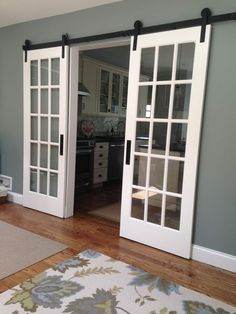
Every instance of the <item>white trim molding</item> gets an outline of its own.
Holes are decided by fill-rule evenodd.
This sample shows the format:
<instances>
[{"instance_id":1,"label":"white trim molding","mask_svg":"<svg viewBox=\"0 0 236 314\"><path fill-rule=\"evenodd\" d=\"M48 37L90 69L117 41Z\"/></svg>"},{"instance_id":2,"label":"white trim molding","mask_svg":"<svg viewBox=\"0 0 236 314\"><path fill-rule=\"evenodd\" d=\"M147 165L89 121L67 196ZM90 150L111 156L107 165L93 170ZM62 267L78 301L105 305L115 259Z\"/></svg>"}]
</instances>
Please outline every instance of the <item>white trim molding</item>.
<instances>
[{"instance_id":1,"label":"white trim molding","mask_svg":"<svg viewBox=\"0 0 236 314\"><path fill-rule=\"evenodd\" d=\"M7 197L8 201L22 205L23 203L23 195L21 194L16 193L12 192L8 192L7 195Z\"/></svg>"},{"instance_id":2,"label":"white trim molding","mask_svg":"<svg viewBox=\"0 0 236 314\"><path fill-rule=\"evenodd\" d=\"M193 245L192 250L192 259L198 261L209 264L213 266L221 268L235 273L236 271L236 256L217 251L211 249L196 245Z\"/></svg>"}]
</instances>

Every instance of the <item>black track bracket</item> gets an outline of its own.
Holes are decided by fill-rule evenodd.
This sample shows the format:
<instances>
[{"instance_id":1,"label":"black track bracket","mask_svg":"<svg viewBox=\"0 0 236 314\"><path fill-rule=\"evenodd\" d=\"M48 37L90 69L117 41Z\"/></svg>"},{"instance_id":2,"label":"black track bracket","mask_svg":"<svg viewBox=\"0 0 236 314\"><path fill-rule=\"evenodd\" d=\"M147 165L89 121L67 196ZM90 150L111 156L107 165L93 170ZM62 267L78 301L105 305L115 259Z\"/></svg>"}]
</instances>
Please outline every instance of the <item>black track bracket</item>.
<instances>
[{"instance_id":1,"label":"black track bracket","mask_svg":"<svg viewBox=\"0 0 236 314\"><path fill-rule=\"evenodd\" d=\"M137 20L136 22L135 20L134 27L134 38L133 47L133 51L135 51L137 47L138 34L139 36L141 32L141 28L143 27L143 23L139 20Z\"/></svg>"},{"instance_id":2,"label":"black track bracket","mask_svg":"<svg viewBox=\"0 0 236 314\"><path fill-rule=\"evenodd\" d=\"M68 34L63 34L62 37L62 58L66 57L65 56L65 46L68 45L68 38L69 40Z\"/></svg>"},{"instance_id":3,"label":"black track bracket","mask_svg":"<svg viewBox=\"0 0 236 314\"><path fill-rule=\"evenodd\" d=\"M200 38L200 42L204 42L205 41L205 37L206 27L209 21L209 19L211 16L211 10L209 8L205 8L201 11L202 21L202 25Z\"/></svg>"},{"instance_id":4,"label":"black track bracket","mask_svg":"<svg viewBox=\"0 0 236 314\"><path fill-rule=\"evenodd\" d=\"M24 61L27 62L27 53L29 49L30 45L30 40L25 40L25 45L24 43L23 49L25 53L25 56Z\"/></svg>"}]
</instances>

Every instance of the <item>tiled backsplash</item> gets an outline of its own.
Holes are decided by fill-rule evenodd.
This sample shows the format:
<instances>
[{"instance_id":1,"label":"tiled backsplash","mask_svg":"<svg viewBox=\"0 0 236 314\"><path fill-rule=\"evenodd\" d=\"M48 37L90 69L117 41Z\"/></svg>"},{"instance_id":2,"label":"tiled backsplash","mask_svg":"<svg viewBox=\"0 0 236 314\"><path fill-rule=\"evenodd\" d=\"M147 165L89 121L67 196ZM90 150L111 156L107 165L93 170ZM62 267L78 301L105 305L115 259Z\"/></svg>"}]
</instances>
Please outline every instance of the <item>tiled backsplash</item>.
<instances>
[{"instance_id":1,"label":"tiled backsplash","mask_svg":"<svg viewBox=\"0 0 236 314\"><path fill-rule=\"evenodd\" d=\"M78 127L77 132L78 136L83 136L83 134L81 130L81 125L82 121L87 120L92 121L95 127L95 135L108 135L115 134L120 136L124 136L125 130L125 118L119 117L109 117L90 115L80 115L78 118Z\"/></svg>"}]
</instances>

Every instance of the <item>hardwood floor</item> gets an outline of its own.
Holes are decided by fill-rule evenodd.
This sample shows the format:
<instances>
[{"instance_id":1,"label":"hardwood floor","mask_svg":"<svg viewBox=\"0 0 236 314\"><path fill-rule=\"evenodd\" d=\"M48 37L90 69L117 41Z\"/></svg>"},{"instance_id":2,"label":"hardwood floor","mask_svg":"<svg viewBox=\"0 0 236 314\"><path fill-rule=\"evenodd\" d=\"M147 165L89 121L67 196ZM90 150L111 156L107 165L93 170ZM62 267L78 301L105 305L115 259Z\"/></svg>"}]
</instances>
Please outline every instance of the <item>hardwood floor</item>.
<instances>
[{"instance_id":1,"label":"hardwood floor","mask_svg":"<svg viewBox=\"0 0 236 314\"><path fill-rule=\"evenodd\" d=\"M12 203L0 204L0 220L7 222L35 233L66 244L68 248L61 252L21 271L0 281L0 292L4 291L58 263L85 249L93 249L141 268L147 271L160 276L197 291L201 292L230 304L236 306L236 274L229 272L201 263L180 258L175 256L119 237L119 224L89 215L76 213L74 217L66 219L57 218L25 208Z\"/></svg>"}]
</instances>

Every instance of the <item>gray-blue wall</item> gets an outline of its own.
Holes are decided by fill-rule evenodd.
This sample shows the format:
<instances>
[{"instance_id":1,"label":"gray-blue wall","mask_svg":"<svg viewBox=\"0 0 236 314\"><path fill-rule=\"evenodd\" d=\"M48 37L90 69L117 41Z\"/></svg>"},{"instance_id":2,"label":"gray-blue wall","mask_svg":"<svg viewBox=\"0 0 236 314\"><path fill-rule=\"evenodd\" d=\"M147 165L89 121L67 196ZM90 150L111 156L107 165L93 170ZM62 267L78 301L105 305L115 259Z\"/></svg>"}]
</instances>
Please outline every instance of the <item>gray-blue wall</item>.
<instances>
[{"instance_id":1,"label":"gray-blue wall","mask_svg":"<svg viewBox=\"0 0 236 314\"><path fill-rule=\"evenodd\" d=\"M67 33L72 37L77 37L132 28L134 20L141 19L145 26L199 17L203 7L210 7L214 15L236 10L236 0L226 0L222 1L214 0L177 0L128 0L117 3L73 13L17 25L0 29L0 137L1 173L13 177L13 192L22 193L23 161L23 98L22 45L25 39L29 39L36 43L53 40L60 40L62 34ZM236 43L235 39L236 29L236 22L225 22L213 26L212 41L203 125L202 140L196 201L193 243L230 254L236 255L236 166L236 122Z\"/></svg>"}]
</instances>

